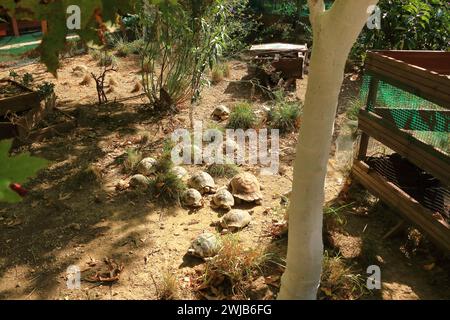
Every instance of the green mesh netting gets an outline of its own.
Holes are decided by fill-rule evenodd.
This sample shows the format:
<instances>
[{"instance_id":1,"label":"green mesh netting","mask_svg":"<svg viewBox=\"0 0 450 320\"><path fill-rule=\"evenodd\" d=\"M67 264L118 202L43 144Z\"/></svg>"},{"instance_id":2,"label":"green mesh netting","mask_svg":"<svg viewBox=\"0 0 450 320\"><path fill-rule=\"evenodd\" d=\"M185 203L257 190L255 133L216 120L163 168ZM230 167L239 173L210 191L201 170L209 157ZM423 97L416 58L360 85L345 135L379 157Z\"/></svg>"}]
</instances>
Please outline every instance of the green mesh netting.
<instances>
[{"instance_id":1,"label":"green mesh netting","mask_svg":"<svg viewBox=\"0 0 450 320\"><path fill-rule=\"evenodd\" d=\"M450 154L450 110L446 109L427 100L382 81L379 81L376 104L369 106L368 110L376 113L383 117L383 119L389 121L394 124L400 129L409 133L417 139L431 145L442 152ZM371 76L365 75L361 91L361 97L362 101L366 102L368 96Z\"/></svg>"}]
</instances>

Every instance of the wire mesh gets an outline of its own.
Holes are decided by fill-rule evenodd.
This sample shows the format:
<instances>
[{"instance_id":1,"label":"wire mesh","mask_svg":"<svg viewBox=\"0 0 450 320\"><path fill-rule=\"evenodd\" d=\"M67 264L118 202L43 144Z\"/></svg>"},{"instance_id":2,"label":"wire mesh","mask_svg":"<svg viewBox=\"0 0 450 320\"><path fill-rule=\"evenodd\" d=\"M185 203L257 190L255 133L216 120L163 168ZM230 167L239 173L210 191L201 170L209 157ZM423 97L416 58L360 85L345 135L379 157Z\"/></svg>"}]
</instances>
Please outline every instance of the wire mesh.
<instances>
[{"instance_id":1,"label":"wire mesh","mask_svg":"<svg viewBox=\"0 0 450 320\"><path fill-rule=\"evenodd\" d=\"M370 137L369 142L367 156L365 162L376 172L388 181L392 183L401 189L406 193L435 214L438 214L450 224L450 189L445 185L428 173L416 166L393 150L374 139Z\"/></svg>"},{"instance_id":2,"label":"wire mesh","mask_svg":"<svg viewBox=\"0 0 450 320\"><path fill-rule=\"evenodd\" d=\"M368 110L378 114L383 117L383 119L392 123L418 140L432 146L437 150L449 156L450 152L450 110L435 104L427 100L408 92L382 81L379 81L377 96L376 101L374 105L369 106ZM364 78L361 90L361 97L362 101L367 101L370 84L372 77L367 74Z\"/></svg>"}]
</instances>

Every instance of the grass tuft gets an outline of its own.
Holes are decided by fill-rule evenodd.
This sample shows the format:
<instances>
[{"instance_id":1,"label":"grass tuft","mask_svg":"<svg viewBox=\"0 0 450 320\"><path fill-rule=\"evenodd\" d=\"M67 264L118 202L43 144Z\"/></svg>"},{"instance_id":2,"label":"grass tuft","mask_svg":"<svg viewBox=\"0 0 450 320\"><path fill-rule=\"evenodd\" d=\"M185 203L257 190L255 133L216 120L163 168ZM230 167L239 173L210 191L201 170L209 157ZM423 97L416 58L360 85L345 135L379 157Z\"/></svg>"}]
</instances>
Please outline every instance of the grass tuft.
<instances>
[{"instance_id":1,"label":"grass tuft","mask_svg":"<svg viewBox=\"0 0 450 320\"><path fill-rule=\"evenodd\" d=\"M358 118L359 111L363 108L364 104L364 103L360 98L352 97L354 98L350 98L347 103L347 108L346 115L349 120L357 120Z\"/></svg>"},{"instance_id":2,"label":"grass tuft","mask_svg":"<svg viewBox=\"0 0 450 320\"><path fill-rule=\"evenodd\" d=\"M255 275L262 274L264 268L270 260L271 255L266 252L261 248L256 248L244 249L237 235L228 235L222 238L222 248L216 256L206 262L205 269L202 279L202 288L214 287L216 290L219 286L223 290L229 289L228 294L237 292L242 294L246 283L252 280Z\"/></svg>"},{"instance_id":3,"label":"grass tuft","mask_svg":"<svg viewBox=\"0 0 450 320\"><path fill-rule=\"evenodd\" d=\"M334 300L353 300L361 298L365 294L367 293L363 277L354 271L351 267L347 266L346 262L340 255L332 256L329 255L328 251L325 251L323 262L323 269L321 279L321 284L319 292L319 299Z\"/></svg>"},{"instance_id":4,"label":"grass tuft","mask_svg":"<svg viewBox=\"0 0 450 320\"><path fill-rule=\"evenodd\" d=\"M223 164L218 164L212 163L214 164L209 165L207 169L207 172L213 177L217 178L221 178L225 177L227 178L231 178L238 174L240 172L239 171L238 167L234 164L225 163Z\"/></svg>"},{"instance_id":5,"label":"grass tuft","mask_svg":"<svg viewBox=\"0 0 450 320\"><path fill-rule=\"evenodd\" d=\"M297 123L298 119L301 114L301 107L298 102L286 102L286 101L278 104L269 111L268 116L268 121L270 126L275 129L279 129L281 133L286 133L294 131L297 127Z\"/></svg>"},{"instance_id":6,"label":"grass tuft","mask_svg":"<svg viewBox=\"0 0 450 320\"><path fill-rule=\"evenodd\" d=\"M141 153L137 150L133 148L131 148L126 150L125 157L123 164L124 168L126 172L134 172L137 166L142 159L143 157L142 153Z\"/></svg>"},{"instance_id":7,"label":"grass tuft","mask_svg":"<svg viewBox=\"0 0 450 320\"><path fill-rule=\"evenodd\" d=\"M257 119L255 114L250 103L244 102L239 102L234 108L231 112L227 126L228 128L235 129L242 129L247 130L245 129L253 128L256 124Z\"/></svg>"}]
</instances>

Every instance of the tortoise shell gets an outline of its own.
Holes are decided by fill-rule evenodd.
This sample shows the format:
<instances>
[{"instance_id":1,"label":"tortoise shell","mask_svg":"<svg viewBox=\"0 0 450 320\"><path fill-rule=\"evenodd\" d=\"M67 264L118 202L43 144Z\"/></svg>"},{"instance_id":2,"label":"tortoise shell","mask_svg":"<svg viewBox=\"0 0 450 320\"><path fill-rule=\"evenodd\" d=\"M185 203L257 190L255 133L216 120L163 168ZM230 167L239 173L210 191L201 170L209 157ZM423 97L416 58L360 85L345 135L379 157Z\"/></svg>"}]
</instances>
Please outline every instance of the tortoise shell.
<instances>
[{"instance_id":1,"label":"tortoise shell","mask_svg":"<svg viewBox=\"0 0 450 320\"><path fill-rule=\"evenodd\" d=\"M243 210L235 209L224 215L221 220L221 225L223 228L230 229L241 229L245 227L250 223L252 218L248 211Z\"/></svg>"},{"instance_id":2,"label":"tortoise shell","mask_svg":"<svg viewBox=\"0 0 450 320\"><path fill-rule=\"evenodd\" d=\"M202 258L209 258L215 256L219 251L221 247L220 242L217 236L211 233L203 233L196 238L192 243L188 251L189 254Z\"/></svg>"},{"instance_id":3,"label":"tortoise shell","mask_svg":"<svg viewBox=\"0 0 450 320\"><path fill-rule=\"evenodd\" d=\"M198 190L194 189L187 189L183 194L182 201L184 205L192 207L202 207L203 205L203 200L202 196Z\"/></svg>"},{"instance_id":4,"label":"tortoise shell","mask_svg":"<svg viewBox=\"0 0 450 320\"><path fill-rule=\"evenodd\" d=\"M207 173L202 171L195 174L189 179L188 184L190 188L193 188L197 190L202 194L207 193L212 193L216 191L216 186L213 178Z\"/></svg>"},{"instance_id":5,"label":"tortoise shell","mask_svg":"<svg viewBox=\"0 0 450 320\"><path fill-rule=\"evenodd\" d=\"M248 202L260 202L263 197L261 192L261 188L258 180L252 173L244 172L237 175L231 179L229 186L234 197L241 200Z\"/></svg>"},{"instance_id":6,"label":"tortoise shell","mask_svg":"<svg viewBox=\"0 0 450 320\"><path fill-rule=\"evenodd\" d=\"M212 206L218 208L223 208L227 210L231 210L231 208L235 203L233 195L226 189L222 188L215 193L212 199L212 202L213 200Z\"/></svg>"}]
</instances>

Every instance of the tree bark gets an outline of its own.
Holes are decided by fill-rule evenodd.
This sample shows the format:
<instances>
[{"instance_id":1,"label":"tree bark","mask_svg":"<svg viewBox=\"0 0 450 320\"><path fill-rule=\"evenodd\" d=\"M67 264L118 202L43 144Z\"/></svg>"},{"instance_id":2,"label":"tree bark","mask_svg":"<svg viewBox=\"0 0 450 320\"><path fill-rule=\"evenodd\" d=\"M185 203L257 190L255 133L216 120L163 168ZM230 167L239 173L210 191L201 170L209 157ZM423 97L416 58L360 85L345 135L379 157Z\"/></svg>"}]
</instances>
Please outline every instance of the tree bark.
<instances>
[{"instance_id":1,"label":"tree bark","mask_svg":"<svg viewBox=\"0 0 450 320\"><path fill-rule=\"evenodd\" d=\"M309 0L310 18L313 29L313 45L308 84L294 167L294 178L289 211L289 232L287 262L286 270L282 278L282 283L278 299L299 299L312 300L316 298L321 276L323 251L322 232L324 192L324 187L339 94L343 79L345 64L350 50L370 15L368 7L376 4L379 0L336 0L331 8L325 12L324 0Z\"/></svg>"}]
</instances>

